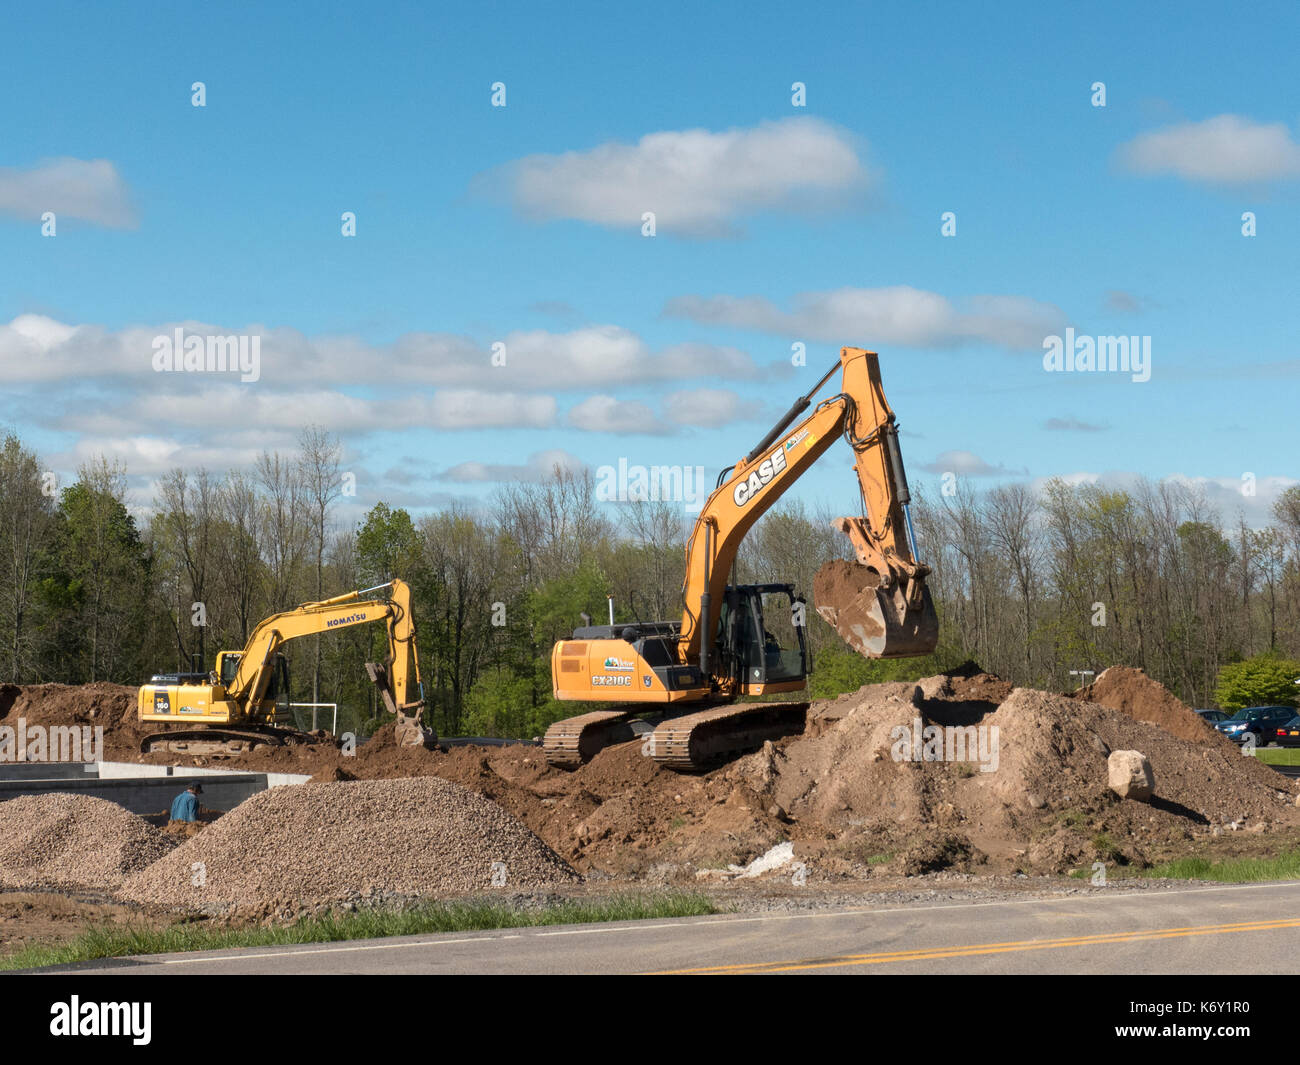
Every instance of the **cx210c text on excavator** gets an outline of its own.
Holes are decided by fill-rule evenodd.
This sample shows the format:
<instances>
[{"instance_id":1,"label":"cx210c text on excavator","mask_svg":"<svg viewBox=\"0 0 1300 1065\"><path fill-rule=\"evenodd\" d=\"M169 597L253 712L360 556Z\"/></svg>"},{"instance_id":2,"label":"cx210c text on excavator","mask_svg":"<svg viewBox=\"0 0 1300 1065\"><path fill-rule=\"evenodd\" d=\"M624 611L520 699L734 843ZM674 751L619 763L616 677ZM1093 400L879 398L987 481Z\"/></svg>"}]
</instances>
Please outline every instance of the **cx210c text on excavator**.
<instances>
[{"instance_id":1,"label":"cx210c text on excavator","mask_svg":"<svg viewBox=\"0 0 1300 1065\"><path fill-rule=\"evenodd\" d=\"M288 727L290 686L287 661L281 649L288 640L382 620L387 624L388 656L384 663L366 663L367 671L377 686L386 709L397 717L396 734L399 745L432 746L437 738L420 723L424 704L409 586L397 578L386 584L303 605L263 620L252 631L242 651L221 651L213 673L155 675L138 692L139 721L184 726L147 735L141 741L141 751L168 750L186 753L240 752L258 746L310 741L311 736Z\"/></svg>"},{"instance_id":2,"label":"cx210c text on excavator","mask_svg":"<svg viewBox=\"0 0 1300 1065\"><path fill-rule=\"evenodd\" d=\"M739 697L805 690L809 668L802 601L788 584L728 585L728 578L745 533L841 435L853 453L864 513L834 522L852 543L857 559L828 563L817 575L814 592L817 611L858 652L870 658L911 657L932 653L938 641L938 621L925 580L929 570L917 560L895 415L884 397L876 352L845 347L837 364L793 406L752 451L722 474L694 524L687 545L681 621L582 627L553 647L551 664L554 696L560 700L625 704L558 721L547 732L543 742L549 764L574 768L608 745L643 736L643 752L674 769L698 769L802 728L807 704L775 702L733 704ZM842 373L839 390L802 415L838 369Z\"/></svg>"}]
</instances>

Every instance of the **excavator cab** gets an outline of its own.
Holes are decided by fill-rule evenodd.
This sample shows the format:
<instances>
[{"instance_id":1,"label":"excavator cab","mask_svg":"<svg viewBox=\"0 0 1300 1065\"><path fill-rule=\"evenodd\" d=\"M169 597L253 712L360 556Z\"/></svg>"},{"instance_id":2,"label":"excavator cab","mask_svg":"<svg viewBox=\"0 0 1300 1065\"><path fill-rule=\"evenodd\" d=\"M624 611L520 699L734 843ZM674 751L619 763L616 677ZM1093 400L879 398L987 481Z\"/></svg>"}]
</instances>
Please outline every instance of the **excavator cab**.
<instances>
[{"instance_id":1,"label":"excavator cab","mask_svg":"<svg viewBox=\"0 0 1300 1065\"><path fill-rule=\"evenodd\" d=\"M810 671L805 633L805 605L790 585L780 584L728 586L719 614L717 645L719 653L720 673L732 675L739 694L758 695L763 693L801 690Z\"/></svg>"},{"instance_id":2,"label":"excavator cab","mask_svg":"<svg viewBox=\"0 0 1300 1065\"><path fill-rule=\"evenodd\" d=\"M273 713L267 716L269 721L276 722L287 720L289 716L290 682L288 663L284 654L278 652L275 657L275 663L262 700L263 704L271 703L274 707ZM242 656L241 652L231 651L223 651L218 654L218 672L220 684L224 687L229 687L234 681Z\"/></svg>"}]
</instances>

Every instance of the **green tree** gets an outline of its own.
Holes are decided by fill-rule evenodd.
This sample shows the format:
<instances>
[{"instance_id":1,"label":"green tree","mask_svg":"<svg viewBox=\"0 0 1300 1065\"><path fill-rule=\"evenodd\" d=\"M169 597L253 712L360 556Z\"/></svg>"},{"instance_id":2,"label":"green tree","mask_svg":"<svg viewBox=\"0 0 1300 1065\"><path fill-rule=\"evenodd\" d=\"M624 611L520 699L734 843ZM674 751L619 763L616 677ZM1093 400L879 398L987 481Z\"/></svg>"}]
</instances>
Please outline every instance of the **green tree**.
<instances>
[{"instance_id":1,"label":"green tree","mask_svg":"<svg viewBox=\"0 0 1300 1065\"><path fill-rule=\"evenodd\" d=\"M1300 687L1295 683L1300 677L1300 662L1271 654L1265 654L1223 666L1219 671L1216 698L1220 709L1234 712L1245 707L1260 705L1278 705L1295 706L1300 703Z\"/></svg>"},{"instance_id":2,"label":"green tree","mask_svg":"<svg viewBox=\"0 0 1300 1065\"><path fill-rule=\"evenodd\" d=\"M123 470L102 460L82 468L79 481L63 492L59 505L57 528L51 544L50 576L41 582L42 599L62 614L48 635L55 643L63 677L73 683L106 679L129 680L142 669L140 654L151 566L134 520L123 502L125 487Z\"/></svg>"},{"instance_id":3,"label":"green tree","mask_svg":"<svg viewBox=\"0 0 1300 1065\"><path fill-rule=\"evenodd\" d=\"M360 578L368 583L378 584L397 576L409 582L419 563L420 538L408 512L403 509L393 509L380 501L368 513L357 533L357 559Z\"/></svg>"}]
</instances>

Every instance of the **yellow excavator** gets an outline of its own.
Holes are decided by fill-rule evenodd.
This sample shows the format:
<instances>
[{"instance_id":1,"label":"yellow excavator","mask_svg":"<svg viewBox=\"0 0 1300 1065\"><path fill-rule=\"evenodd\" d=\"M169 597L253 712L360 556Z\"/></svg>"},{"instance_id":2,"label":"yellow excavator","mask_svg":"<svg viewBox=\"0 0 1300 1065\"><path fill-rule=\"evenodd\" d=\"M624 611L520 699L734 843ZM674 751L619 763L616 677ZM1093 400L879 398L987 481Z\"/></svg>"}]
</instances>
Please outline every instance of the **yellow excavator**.
<instances>
[{"instance_id":1,"label":"yellow excavator","mask_svg":"<svg viewBox=\"0 0 1300 1065\"><path fill-rule=\"evenodd\" d=\"M738 698L804 690L810 662L805 636L805 604L788 584L733 585L728 582L742 539L757 520L841 435L852 450L864 513L834 522L852 543L857 558L824 565L814 582L817 612L858 652L872 658L912 657L932 653L938 641L938 619L925 580L929 570L917 560L896 419L883 394L877 353L845 346L838 361L738 463L722 471L688 538L681 622L626 623L583 627L552 648L552 678L555 699L623 704L561 720L549 728L542 743L550 765L574 768L608 745L643 736L642 751L660 763L681 770L701 768L803 728L806 703L760 702L733 705ZM840 388L795 424L838 369L842 374ZM657 728L644 720L658 716Z\"/></svg>"},{"instance_id":2,"label":"yellow excavator","mask_svg":"<svg viewBox=\"0 0 1300 1065\"><path fill-rule=\"evenodd\" d=\"M184 726L152 733L141 740L140 751L168 750L188 754L238 753L255 747L309 741L312 737L289 727L289 677L287 660L281 650L285 643L296 638L378 621L386 621L389 653L385 662L365 664L388 712L396 715L396 739L403 746L433 746L437 737L420 723L424 704L409 586L397 578L385 584L306 604L263 620L252 631L242 651L219 651L213 673L156 674L138 692L139 721Z\"/></svg>"}]
</instances>

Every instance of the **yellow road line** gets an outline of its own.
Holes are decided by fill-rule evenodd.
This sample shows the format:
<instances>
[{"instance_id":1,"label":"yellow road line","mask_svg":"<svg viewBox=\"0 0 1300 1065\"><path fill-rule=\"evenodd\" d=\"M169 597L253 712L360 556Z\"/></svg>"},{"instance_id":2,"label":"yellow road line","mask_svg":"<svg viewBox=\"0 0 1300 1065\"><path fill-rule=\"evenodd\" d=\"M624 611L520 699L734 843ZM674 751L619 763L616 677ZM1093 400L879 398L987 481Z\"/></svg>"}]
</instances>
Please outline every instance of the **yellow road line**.
<instances>
[{"instance_id":1,"label":"yellow road line","mask_svg":"<svg viewBox=\"0 0 1300 1065\"><path fill-rule=\"evenodd\" d=\"M771 973L951 958L1079 946L1102 945L1150 940L1300 927L1300 918L1215 925L1187 926L1175 928L1108 933L1043 940L1011 941L950 947L920 948L911 950L847 955L829 958L753 963L661 971L658 975Z\"/></svg>"}]
</instances>

